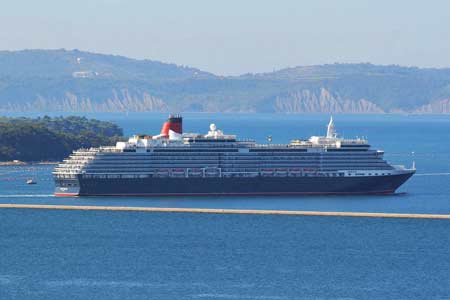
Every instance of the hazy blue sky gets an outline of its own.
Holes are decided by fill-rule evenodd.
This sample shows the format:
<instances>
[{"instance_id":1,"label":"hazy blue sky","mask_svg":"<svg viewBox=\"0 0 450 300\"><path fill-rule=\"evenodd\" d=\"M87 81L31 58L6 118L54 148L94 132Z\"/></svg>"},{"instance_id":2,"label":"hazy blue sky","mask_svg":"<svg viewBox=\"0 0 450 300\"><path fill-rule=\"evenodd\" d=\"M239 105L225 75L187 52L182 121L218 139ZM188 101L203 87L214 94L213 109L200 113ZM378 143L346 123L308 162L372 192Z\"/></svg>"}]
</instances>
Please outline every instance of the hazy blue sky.
<instances>
[{"instance_id":1,"label":"hazy blue sky","mask_svg":"<svg viewBox=\"0 0 450 300\"><path fill-rule=\"evenodd\" d=\"M162 1L128 0L79 0L75 1L53 0L26 1L22 0L0 0L0 49L7 50L30 48L66 48L124 55L135 58L145 58L192 66L219 74L234 74L269 71L290 66L342 62L370 62L378 64L393 64L442 67L450 67L450 1L358 0L312 0L308 1L294 0L279 1L249 0L190 0L182 1L166 0Z\"/></svg>"}]
</instances>

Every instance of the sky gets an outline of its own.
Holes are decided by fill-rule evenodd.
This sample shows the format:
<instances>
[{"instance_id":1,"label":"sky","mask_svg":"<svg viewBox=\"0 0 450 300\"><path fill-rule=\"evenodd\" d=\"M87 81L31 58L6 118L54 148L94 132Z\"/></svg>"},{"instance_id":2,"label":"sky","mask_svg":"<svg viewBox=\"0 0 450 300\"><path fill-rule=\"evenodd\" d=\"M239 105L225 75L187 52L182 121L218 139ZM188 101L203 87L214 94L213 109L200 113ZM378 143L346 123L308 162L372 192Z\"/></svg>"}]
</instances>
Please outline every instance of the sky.
<instances>
[{"instance_id":1,"label":"sky","mask_svg":"<svg viewBox=\"0 0 450 300\"><path fill-rule=\"evenodd\" d=\"M351 63L368 62L376 64L393 64L424 67L450 67L450 1L438 0L421 1L411 0L280 0L276 1L254 0L166 0L162 1L142 0L79 0L75 1L57 0L0 0L0 50L41 49L76 49L101 53L122 55L133 58L155 60L194 67L220 75L237 75L247 73L269 72L288 67L329 63Z\"/></svg>"}]
</instances>

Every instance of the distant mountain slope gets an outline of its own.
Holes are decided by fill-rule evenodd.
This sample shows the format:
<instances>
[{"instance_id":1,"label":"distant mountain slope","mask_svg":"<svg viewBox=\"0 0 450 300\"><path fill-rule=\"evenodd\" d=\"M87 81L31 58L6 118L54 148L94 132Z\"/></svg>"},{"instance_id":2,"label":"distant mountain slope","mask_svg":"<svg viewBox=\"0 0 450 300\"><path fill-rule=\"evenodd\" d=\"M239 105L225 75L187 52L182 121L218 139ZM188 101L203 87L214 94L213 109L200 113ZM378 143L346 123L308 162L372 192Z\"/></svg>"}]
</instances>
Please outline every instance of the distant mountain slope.
<instances>
[{"instance_id":1,"label":"distant mountain slope","mask_svg":"<svg viewBox=\"0 0 450 300\"><path fill-rule=\"evenodd\" d=\"M98 54L76 50L69 51L62 49L58 50L34 50L12 51L0 51L0 76L21 77L57 78L74 76L74 72L87 72L87 76L93 78L125 79L130 80L135 79L156 80L177 80L191 78L206 78L213 77L212 74L193 68L178 66L174 64L168 64L156 61L146 60L137 60L128 58L121 56Z\"/></svg>"},{"instance_id":2,"label":"distant mountain slope","mask_svg":"<svg viewBox=\"0 0 450 300\"><path fill-rule=\"evenodd\" d=\"M178 111L232 112L353 113L385 113L394 112L417 113L450 113L450 69L425 69L395 66L380 66L369 64L338 64L289 68L274 72L236 76L219 76L193 68L147 60L137 60L119 56L97 54L75 50L25 50L21 51L0 51L0 111Z\"/></svg>"}]
</instances>

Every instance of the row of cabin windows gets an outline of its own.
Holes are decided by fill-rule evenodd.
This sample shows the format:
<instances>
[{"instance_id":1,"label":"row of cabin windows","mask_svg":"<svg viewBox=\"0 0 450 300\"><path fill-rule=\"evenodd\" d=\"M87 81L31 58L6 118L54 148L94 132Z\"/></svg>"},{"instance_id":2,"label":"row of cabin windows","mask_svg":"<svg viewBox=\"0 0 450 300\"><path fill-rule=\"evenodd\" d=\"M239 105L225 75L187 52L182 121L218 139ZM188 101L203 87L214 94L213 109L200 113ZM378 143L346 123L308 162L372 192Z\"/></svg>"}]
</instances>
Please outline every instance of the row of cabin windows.
<instances>
[{"instance_id":1,"label":"row of cabin windows","mask_svg":"<svg viewBox=\"0 0 450 300\"><path fill-rule=\"evenodd\" d=\"M165 166L169 167L178 166L191 166L214 165L234 166L261 165L284 165L288 166L303 165L318 165L323 167L332 166L340 167L353 166L364 166L383 165L390 166L385 160L373 161L364 161L342 162L322 162L322 163L315 161L285 161L280 160L278 161L242 161L238 162L222 161L178 161L166 162L162 161L150 163L118 163L114 164L101 162L87 165L82 168L72 168L69 166L59 168L59 170L71 171L77 171L88 168L119 168L123 167L138 168L147 168L157 166Z\"/></svg>"},{"instance_id":2,"label":"row of cabin windows","mask_svg":"<svg viewBox=\"0 0 450 300\"><path fill-rule=\"evenodd\" d=\"M231 157L263 157L284 156L288 157L292 156L313 157L350 157L373 156L380 156L379 152L371 151L364 153L340 153L342 154L322 152L318 153L254 153L213 153L209 152L199 153L195 152L183 154L192 157L214 156ZM158 153L137 153L132 155L114 154L101 154L96 156L98 157L116 159L129 159L134 158L141 159L151 157L177 157L181 156L180 153L173 153L162 152Z\"/></svg>"},{"instance_id":3,"label":"row of cabin windows","mask_svg":"<svg viewBox=\"0 0 450 300\"><path fill-rule=\"evenodd\" d=\"M311 165L332 166L340 166L342 167L356 165L389 165L384 161L364 161L342 162L325 162L320 163L316 161L249 161L245 162L243 161L239 162L219 161L199 161L195 162L189 161L180 161L167 163L165 162L143 163L127 163L119 164L97 163L86 165L85 168L97 168L120 167L138 167L169 166L169 167L177 165L196 165L194 166L203 165L231 165L235 166L246 165L281 165L281 164L290 166L295 165ZM71 167L63 169L71 170Z\"/></svg>"},{"instance_id":4,"label":"row of cabin windows","mask_svg":"<svg viewBox=\"0 0 450 300\"><path fill-rule=\"evenodd\" d=\"M237 156L233 157L227 156L180 156L174 157L162 156L157 157L148 157L140 159L132 158L122 158L118 159L100 158L92 161L96 162L101 161L115 163L119 161L127 162L144 162L148 161L151 162L156 161L171 160L169 161L178 160L214 160L237 161L249 160L253 161L262 160L278 160L282 159L287 160L314 160L331 161L335 160L340 161L346 161L357 160L359 161L364 159L371 160L379 160L383 157L375 156L368 156L346 157L333 157L317 156L313 157L295 156L272 156L268 157L248 156Z\"/></svg>"}]
</instances>

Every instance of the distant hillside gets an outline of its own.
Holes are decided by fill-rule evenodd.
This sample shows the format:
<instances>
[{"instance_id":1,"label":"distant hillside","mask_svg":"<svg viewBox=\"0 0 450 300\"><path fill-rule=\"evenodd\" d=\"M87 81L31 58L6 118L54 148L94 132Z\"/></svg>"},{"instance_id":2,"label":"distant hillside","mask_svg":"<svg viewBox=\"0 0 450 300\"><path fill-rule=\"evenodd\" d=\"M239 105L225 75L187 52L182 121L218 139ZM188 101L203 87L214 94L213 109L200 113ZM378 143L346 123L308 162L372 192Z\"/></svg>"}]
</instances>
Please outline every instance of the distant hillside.
<instances>
[{"instance_id":1,"label":"distant hillside","mask_svg":"<svg viewBox=\"0 0 450 300\"><path fill-rule=\"evenodd\" d=\"M147 60L137 60L119 56L97 54L73 50L26 50L22 51L0 51L0 111L49 111L84 112L99 111L103 112L124 111L169 111L232 112L349 113L450 113L450 69L428 69L394 66L380 66L369 64L338 64L290 68L268 73L233 76L219 76L193 68Z\"/></svg>"}]
</instances>

